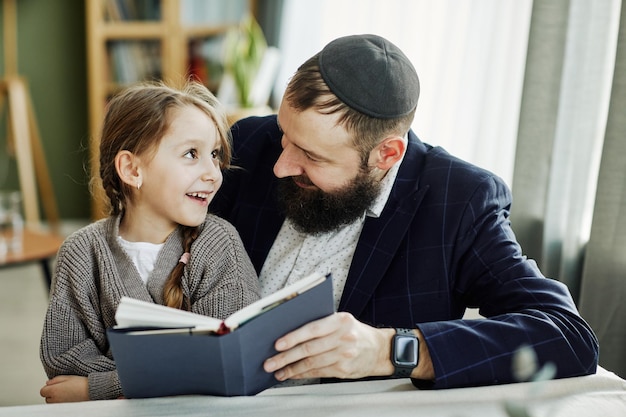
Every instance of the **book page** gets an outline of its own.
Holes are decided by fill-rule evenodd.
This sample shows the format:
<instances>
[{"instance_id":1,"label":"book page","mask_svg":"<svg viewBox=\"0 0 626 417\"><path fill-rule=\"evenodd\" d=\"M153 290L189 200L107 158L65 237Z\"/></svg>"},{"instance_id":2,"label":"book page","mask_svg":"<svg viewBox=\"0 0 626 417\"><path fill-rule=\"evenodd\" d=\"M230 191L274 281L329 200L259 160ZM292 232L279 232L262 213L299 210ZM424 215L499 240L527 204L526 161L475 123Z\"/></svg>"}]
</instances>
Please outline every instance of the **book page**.
<instances>
[{"instance_id":1,"label":"book page","mask_svg":"<svg viewBox=\"0 0 626 417\"><path fill-rule=\"evenodd\" d=\"M246 322L260 314L284 302L289 300L324 281L328 276L320 273L314 273L294 283L239 310L224 320L226 327L232 331Z\"/></svg>"},{"instance_id":2,"label":"book page","mask_svg":"<svg viewBox=\"0 0 626 417\"><path fill-rule=\"evenodd\" d=\"M198 331L220 333L232 331L253 318L323 282L329 276L319 273L315 273L245 307L234 313L223 321L218 319L128 297L122 297L118 306L115 317L117 324L116 328L143 327L176 328L193 328Z\"/></svg>"},{"instance_id":3,"label":"book page","mask_svg":"<svg viewBox=\"0 0 626 417\"><path fill-rule=\"evenodd\" d=\"M135 299L128 297L122 297L117 309L115 317L117 324L116 328L141 327L165 327L169 328L186 327L196 327L208 330L218 331L222 325L222 321L218 319L157 304Z\"/></svg>"}]
</instances>

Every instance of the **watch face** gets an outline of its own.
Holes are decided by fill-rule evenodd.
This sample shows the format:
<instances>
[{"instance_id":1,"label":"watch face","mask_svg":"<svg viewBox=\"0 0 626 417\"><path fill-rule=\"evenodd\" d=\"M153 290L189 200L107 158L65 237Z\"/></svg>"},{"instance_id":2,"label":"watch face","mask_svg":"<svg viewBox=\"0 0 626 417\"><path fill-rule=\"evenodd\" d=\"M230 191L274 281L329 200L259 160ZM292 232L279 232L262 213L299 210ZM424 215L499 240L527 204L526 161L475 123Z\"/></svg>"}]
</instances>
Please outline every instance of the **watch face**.
<instances>
[{"instance_id":1,"label":"watch face","mask_svg":"<svg viewBox=\"0 0 626 417\"><path fill-rule=\"evenodd\" d=\"M417 339L413 337L396 336L395 343L395 361L397 365L402 366L416 366L418 354L417 347L418 346Z\"/></svg>"}]
</instances>

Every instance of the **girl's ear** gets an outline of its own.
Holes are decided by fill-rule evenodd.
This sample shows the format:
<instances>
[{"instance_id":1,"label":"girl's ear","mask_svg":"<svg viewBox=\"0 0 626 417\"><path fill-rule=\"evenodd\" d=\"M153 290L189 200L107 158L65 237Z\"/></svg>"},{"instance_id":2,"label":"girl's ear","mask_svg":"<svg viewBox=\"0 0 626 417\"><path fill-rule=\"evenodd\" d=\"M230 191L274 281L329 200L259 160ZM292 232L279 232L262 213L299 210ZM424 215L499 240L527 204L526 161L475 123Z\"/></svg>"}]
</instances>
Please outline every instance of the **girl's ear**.
<instances>
[{"instance_id":1,"label":"girl's ear","mask_svg":"<svg viewBox=\"0 0 626 417\"><path fill-rule=\"evenodd\" d=\"M121 181L133 188L139 189L142 183L141 170L139 164L140 161L138 157L131 152L126 150L122 150L115 156L115 165L117 173Z\"/></svg>"},{"instance_id":2,"label":"girl's ear","mask_svg":"<svg viewBox=\"0 0 626 417\"><path fill-rule=\"evenodd\" d=\"M370 157L372 159L371 164L384 171L386 171L392 167L395 163L401 160L405 152L407 145L406 141L404 138L397 136L392 136L384 139L379 145L374 148Z\"/></svg>"}]
</instances>

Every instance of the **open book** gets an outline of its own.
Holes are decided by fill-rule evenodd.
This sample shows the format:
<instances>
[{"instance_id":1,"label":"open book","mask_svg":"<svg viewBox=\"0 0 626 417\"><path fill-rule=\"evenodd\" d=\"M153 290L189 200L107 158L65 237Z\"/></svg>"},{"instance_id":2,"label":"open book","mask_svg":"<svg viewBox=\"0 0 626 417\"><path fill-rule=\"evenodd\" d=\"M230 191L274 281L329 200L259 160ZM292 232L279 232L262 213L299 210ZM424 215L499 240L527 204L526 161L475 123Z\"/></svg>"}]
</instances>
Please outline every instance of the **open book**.
<instances>
[{"instance_id":1,"label":"open book","mask_svg":"<svg viewBox=\"0 0 626 417\"><path fill-rule=\"evenodd\" d=\"M196 394L232 396L237 395L253 395L278 383L272 373L265 372L263 368L264 361L277 353L274 347L276 339L310 322L334 313L334 305L331 275L314 274L297 282L234 313L223 321L200 315L128 298L122 298L116 314L117 326L106 331L125 398L137 398Z\"/></svg>"},{"instance_id":2,"label":"open book","mask_svg":"<svg viewBox=\"0 0 626 417\"><path fill-rule=\"evenodd\" d=\"M297 296L323 282L327 276L320 273L314 273L286 287L239 310L223 320L218 319L157 304L147 302L127 297L122 297L117 309L115 317L117 324L116 328L147 327L160 328L149 332L154 333L172 333L190 331L194 333L208 333L225 334L234 330L255 317Z\"/></svg>"}]
</instances>

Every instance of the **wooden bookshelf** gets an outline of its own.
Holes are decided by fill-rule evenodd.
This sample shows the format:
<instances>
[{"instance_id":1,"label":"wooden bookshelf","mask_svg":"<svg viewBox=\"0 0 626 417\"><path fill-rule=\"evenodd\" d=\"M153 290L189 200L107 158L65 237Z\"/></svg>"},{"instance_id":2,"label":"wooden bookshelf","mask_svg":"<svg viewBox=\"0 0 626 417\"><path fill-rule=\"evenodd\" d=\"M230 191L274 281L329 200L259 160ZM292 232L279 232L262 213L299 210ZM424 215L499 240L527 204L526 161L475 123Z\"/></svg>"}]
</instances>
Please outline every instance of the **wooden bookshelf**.
<instances>
[{"instance_id":1,"label":"wooden bookshelf","mask_svg":"<svg viewBox=\"0 0 626 417\"><path fill-rule=\"evenodd\" d=\"M91 176L98 176L99 137L106 104L111 95L130 84L147 79L161 79L174 82L182 80L190 75L190 51L192 42L219 42L230 28L237 25L245 13L255 13L255 0L85 0L86 10L88 93L90 139ZM104 191L95 191L92 200L92 218L97 219L106 215ZM219 70L218 75L203 81L215 92L219 82ZM212 60L217 64L221 61L221 56L206 56L206 51L202 58L203 65Z\"/></svg>"}]
</instances>

